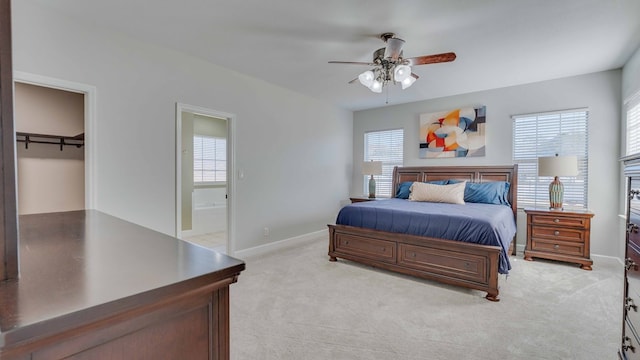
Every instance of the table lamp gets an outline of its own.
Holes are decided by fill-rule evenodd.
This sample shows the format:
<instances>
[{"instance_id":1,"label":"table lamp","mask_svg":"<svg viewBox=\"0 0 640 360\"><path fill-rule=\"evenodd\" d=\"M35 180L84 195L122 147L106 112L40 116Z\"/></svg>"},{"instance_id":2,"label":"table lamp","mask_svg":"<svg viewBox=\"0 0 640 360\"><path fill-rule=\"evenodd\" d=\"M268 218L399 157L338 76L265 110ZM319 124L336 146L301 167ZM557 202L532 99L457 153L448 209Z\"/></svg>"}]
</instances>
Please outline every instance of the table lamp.
<instances>
[{"instance_id":1,"label":"table lamp","mask_svg":"<svg viewBox=\"0 0 640 360\"><path fill-rule=\"evenodd\" d=\"M550 210L563 210L563 203L564 187L558 178L561 176L578 176L577 157L575 156L558 156L557 154L554 156L538 158L538 176L550 176L555 178L549 185L549 192Z\"/></svg>"},{"instance_id":2,"label":"table lamp","mask_svg":"<svg viewBox=\"0 0 640 360\"><path fill-rule=\"evenodd\" d=\"M375 191L376 185L375 180L373 176L382 174L382 161L363 161L362 171L363 175L370 175L369 184L369 198L375 198Z\"/></svg>"}]
</instances>

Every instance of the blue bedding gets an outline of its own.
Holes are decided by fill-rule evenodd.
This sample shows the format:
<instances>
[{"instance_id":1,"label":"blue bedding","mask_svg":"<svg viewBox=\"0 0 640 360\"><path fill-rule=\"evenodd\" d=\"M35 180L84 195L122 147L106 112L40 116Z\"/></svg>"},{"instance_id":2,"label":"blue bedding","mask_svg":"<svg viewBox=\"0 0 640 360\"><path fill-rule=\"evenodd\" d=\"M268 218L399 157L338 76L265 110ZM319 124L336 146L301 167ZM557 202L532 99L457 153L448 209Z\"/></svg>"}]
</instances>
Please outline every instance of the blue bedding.
<instances>
[{"instance_id":1,"label":"blue bedding","mask_svg":"<svg viewBox=\"0 0 640 360\"><path fill-rule=\"evenodd\" d=\"M511 268L508 257L508 249L516 231L516 225L512 210L510 206L479 203L453 204L409 201L402 199L392 198L387 200L361 202L348 205L342 208L337 217L336 224L367 228L390 232L408 234L461 241L486 245L500 246L502 250L499 259L499 273L506 275Z\"/></svg>"}]
</instances>

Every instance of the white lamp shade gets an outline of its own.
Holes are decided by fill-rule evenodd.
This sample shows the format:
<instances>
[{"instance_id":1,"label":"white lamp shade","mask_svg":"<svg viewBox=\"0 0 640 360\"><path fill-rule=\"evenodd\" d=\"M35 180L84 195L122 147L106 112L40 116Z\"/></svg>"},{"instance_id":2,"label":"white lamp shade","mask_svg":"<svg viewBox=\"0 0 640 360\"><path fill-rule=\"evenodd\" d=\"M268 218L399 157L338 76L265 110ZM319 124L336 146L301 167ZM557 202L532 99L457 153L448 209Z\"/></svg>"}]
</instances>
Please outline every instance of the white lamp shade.
<instances>
[{"instance_id":1,"label":"white lamp shade","mask_svg":"<svg viewBox=\"0 0 640 360\"><path fill-rule=\"evenodd\" d=\"M401 82L401 85L403 90L411 86L416 80L417 79L413 76L409 76Z\"/></svg>"},{"instance_id":2,"label":"white lamp shade","mask_svg":"<svg viewBox=\"0 0 640 360\"><path fill-rule=\"evenodd\" d=\"M381 93L382 91L382 82L376 79L377 80L374 80L370 87L369 87L371 91L377 93Z\"/></svg>"},{"instance_id":3,"label":"white lamp shade","mask_svg":"<svg viewBox=\"0 0 640 360\"><path fill-rule=\"evenodd\" d=\"M362 174L365 175L381 175L382 173L382 162L380 161L366 161L364 162L363 163L362 170Z\"/></svg>"},{"instance_id":4,"label":"white lamp shade","mask_svg":"<svg viewBox=\"0 0 640 360\"><path fill-rule=\"evenodd\" d=\"M369 70L362 73L358 76L358 78L361 84L367 87L371 86L374 80L374 75L373 71Z\"/></svg>"},{"instance_id":5,"label":"white lamp shade","mask_svg":"<svg viewBox=\"0 0 640 360\"><path fill-rule=\"evenodd\" d=\"M538 175L541 176L578 176L577 157L575 156L551 156L549 157L542 157L538 158Z\"/></svg>"},{"instance_id":6,"label":"white lamp shade","mask_svg":"<svg viewBox=\"0 0 640 360\"><path fill-rule=\"evenodd\" d=\"M411 69L409 66L405 65L397 65L394 70L394 80L397 82L401 82L411 76Z\"/></svg>"}]
</instances>

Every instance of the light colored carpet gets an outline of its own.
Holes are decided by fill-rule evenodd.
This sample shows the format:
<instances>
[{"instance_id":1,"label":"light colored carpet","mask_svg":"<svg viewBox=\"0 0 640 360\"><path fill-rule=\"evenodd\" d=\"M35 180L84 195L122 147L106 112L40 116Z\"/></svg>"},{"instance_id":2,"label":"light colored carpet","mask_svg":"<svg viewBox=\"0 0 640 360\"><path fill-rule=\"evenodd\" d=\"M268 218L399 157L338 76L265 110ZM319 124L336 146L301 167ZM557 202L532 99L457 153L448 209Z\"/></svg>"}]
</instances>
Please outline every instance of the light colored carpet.
<instances>
[{"instance_id":1,"label":"light colored carpet","mask_svg":"<svg viewBox=\"0 0 640 360\"><path fill-rule=\"evenodd\" d=\"M320 238L274 253L246 259L247 269L240 275L238 283L231 285L231 359L468 359L615 359L621 335L623 266L615 259L596 258L592 271L581 270L578 265L539 260L532 262L524 261L521 254L511 260L513 268L508 278L500 277L500 303L484 300L484 292L459 288L379 270L340 259L337 263L328 262L328 238Z\"/></svg>"}]
</instances>

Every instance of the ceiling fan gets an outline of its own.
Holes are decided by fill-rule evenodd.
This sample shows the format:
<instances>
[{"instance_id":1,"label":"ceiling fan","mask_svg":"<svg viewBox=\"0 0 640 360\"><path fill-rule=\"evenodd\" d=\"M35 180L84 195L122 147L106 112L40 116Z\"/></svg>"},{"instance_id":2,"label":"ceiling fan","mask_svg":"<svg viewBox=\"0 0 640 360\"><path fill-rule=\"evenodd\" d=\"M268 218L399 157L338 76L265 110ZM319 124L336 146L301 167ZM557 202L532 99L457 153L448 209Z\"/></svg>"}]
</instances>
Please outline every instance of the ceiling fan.
<instances>
[{"instance_id":1,"label":"ceiling fan","mask_svg":"<svg viewBox=\"0 0 640 360\"><path fill-rule=\"evenodd\" d=\"M362 73L356 78L350 81L349 84L359 80L361 84L367 87L373 92L380 93L385 85L399 83L405 89L412 85L419 77L419 76L412 72L412 66L445 62L450 62L456 59L456 54L452 52L408 58L404 58L402 48L405 41L396 37L394 33L387 32L380 35L380 38L388 45L373 52L373 62L329 61L329 63L342 64L352 64L373 66L373 68Z\"/></svg>"}]
</instances>

